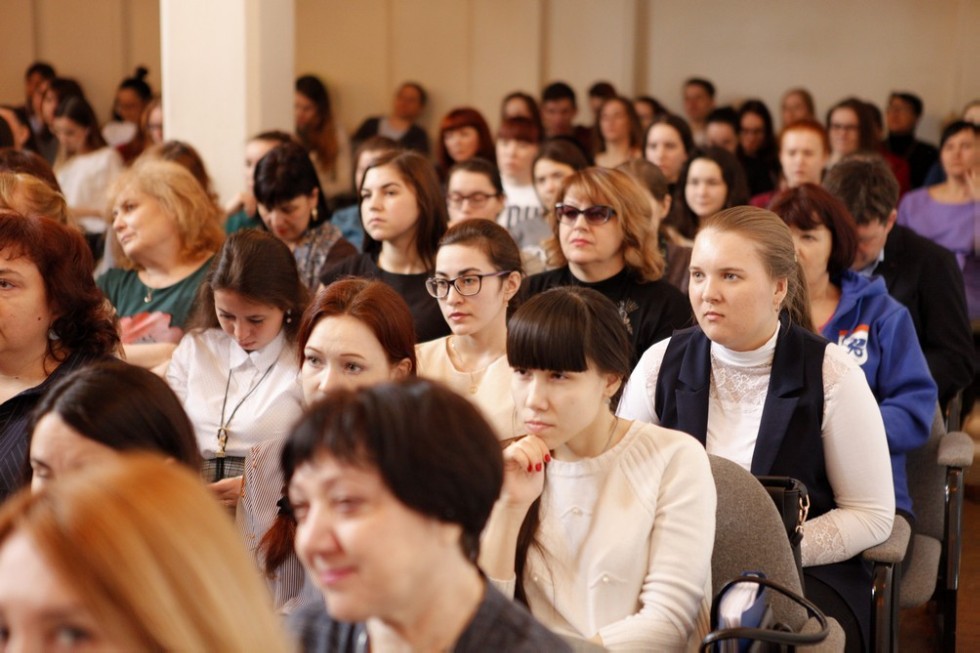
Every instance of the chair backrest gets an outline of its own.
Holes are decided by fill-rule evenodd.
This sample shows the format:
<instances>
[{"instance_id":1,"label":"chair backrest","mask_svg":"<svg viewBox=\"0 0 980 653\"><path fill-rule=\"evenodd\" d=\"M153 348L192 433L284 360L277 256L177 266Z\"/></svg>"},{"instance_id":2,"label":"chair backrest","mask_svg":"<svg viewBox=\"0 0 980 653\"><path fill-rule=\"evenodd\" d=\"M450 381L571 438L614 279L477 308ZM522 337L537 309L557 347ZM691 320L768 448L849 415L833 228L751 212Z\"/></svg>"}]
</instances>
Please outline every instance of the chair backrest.
<instances>
[{"instance_id":1,"label":"chair backrest","mask_svg":"<svg viewBox=\"0 0 980 653\"><path fill-rule=\"evenodd\" d=\"M906 465L909 492L912 499L915 516L914 532L934 538L941 541L944 536L944 511L946 469L938 464L938 454L940 441L946 432L942 414L937 406L929 438L923 446L907 454Z\"/></svg>"},{"instance_id":2,"label":"chair backrest","mask_svg":"<svg viewBox=\"0 0 980 653\"><path fill-rule=\"evenodd\" d=\"M752 474L733 462L713 455L708 455L717 492L716 527L712 563L712 590L715 596L723 584L747 571L761 571L770 579L798 594L802 594L800 578L784 526L771 497L762 485ZM781 596L773 594L772 605L775 618L798 631L807 620L806 611Z\"/></svg>"}]
</instances>

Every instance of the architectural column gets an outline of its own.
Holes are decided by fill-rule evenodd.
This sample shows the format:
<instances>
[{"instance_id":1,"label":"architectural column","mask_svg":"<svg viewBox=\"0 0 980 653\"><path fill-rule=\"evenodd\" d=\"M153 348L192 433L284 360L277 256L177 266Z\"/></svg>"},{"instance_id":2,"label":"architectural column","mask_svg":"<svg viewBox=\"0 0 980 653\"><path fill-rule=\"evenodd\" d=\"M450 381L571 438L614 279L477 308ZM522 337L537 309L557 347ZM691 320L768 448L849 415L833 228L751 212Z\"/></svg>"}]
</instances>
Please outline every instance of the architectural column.
<instances>
[{"instance_id":1,"label":"architectural column","mask_svg":"<svg viewBox=\"0 0 980 653\"><path fill-rule=\"evenodd\" d=\"M160 0L162 80L165 138L181 140L193 144L207 163L215 189L223 202L241 190L245 140L254 133L272 129L293 130L292 105L293 101L295 12L293 0Z\"/></svg>"}]
</instances>

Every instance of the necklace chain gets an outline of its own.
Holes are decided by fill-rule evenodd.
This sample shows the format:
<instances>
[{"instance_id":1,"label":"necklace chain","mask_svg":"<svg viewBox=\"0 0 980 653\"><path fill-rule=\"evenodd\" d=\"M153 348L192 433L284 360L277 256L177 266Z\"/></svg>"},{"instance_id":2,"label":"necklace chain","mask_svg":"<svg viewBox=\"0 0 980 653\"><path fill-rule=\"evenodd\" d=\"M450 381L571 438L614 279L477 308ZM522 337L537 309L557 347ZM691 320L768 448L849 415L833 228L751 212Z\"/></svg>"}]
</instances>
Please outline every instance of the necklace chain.
<instances>
[{"instance_id":1,"label":"necklace chain","mask_svg":"<svg viewBox=\"0 0 980 653\"><path fill-rule=\"evenodd\" d=\"M270 365L259 379L246 393L233 408L227 420L225 420L225 414L233 371L230 368L223 399L221 413L217 435L218 447L216 454L216 458L224 458L229 432L229 426L239 409L249 397L259 386L271 372L276 365L276 361Z\"/></svg>"}]
</instances>

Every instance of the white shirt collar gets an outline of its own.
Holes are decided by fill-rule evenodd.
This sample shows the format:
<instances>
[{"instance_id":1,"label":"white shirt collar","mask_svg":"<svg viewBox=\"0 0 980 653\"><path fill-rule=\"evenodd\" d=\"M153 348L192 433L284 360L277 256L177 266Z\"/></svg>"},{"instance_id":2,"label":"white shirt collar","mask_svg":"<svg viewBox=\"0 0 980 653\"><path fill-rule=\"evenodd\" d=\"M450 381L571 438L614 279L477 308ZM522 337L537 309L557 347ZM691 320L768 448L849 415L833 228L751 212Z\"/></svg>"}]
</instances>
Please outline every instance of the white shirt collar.
<instances>
[{"instance_id":1,"label":"white shirt collar","mask_svg":"<svg viewBox=\"0 0 980 653\"><path fill-rule=\"evenodd\" d=\"M247 352L238 345L233 338L228 337L229 345L229 369L235 369L250 364L259 370L263 371L267 369L279 359L286 342L284 333L281 329L278 335L268 344L261 349Z\"/></svg>"}]
</instances>

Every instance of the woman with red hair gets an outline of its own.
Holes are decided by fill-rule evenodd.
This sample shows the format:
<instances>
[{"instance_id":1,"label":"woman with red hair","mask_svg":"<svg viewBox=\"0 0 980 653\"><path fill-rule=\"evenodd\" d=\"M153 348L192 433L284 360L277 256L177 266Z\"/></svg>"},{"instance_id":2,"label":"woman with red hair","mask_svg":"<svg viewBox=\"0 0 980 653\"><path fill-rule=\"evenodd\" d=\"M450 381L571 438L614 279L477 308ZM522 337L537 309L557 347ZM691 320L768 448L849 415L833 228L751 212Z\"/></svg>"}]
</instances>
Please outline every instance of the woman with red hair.
<instances>
[{"instance_id":1,"label":"woman with red hair","mask_svg":"<svg viewBox=\"0 0 980 653\"><path fill-rule=\"evenodd\" d=\"M440 172L443 177L454 164L477 157L496 163L495 148L488 124L480 112L471 107L462 107L451 110L441 121L438 143L438 160Z\"/></svg>"},{"instance_id":2,"label":"woman with red hair","mask_svg":"<svg viewBox=\"0 0 980 653\"><path fill-rule=\"evenodd\" d=\"M44 217L29 217L4 209L0 214L0 357L0 503L22 483L28 444L28 421L34 408L48 387L71 371L89 363L113 355L118 349L119 341L112 313L93 279L93 261L90 250L79 231Z\"/></svg>"}]
</instances>

